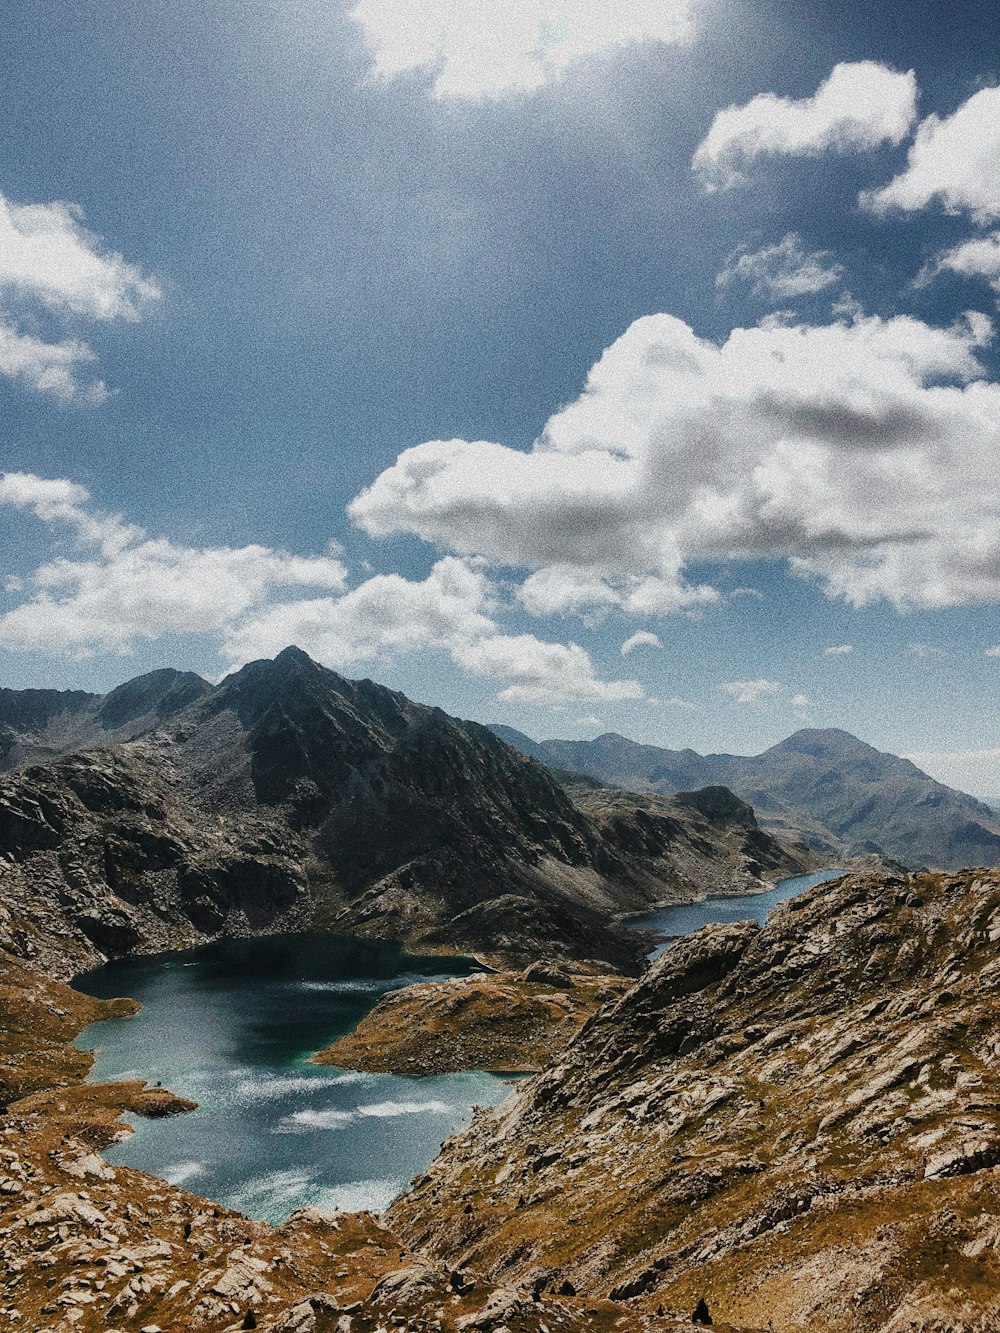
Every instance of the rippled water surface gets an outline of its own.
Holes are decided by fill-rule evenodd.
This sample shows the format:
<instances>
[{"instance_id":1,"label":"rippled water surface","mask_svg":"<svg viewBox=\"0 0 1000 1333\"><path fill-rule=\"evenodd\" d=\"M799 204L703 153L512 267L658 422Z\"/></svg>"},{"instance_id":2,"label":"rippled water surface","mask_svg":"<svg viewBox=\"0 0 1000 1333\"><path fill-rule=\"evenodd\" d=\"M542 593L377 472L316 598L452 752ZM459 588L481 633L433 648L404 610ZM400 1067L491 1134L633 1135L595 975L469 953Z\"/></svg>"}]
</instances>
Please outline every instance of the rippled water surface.
<instances>
[{"instance_id":1,"label":"rippled water surface","mask_svg":"<svg viewBox=\"0 0 1000 1333\"><path fill-rule=\"evenodd\" d=\"M356 1025L386 991L420 980L468 974L476 965L453 959L412 957L395 946L328 936L306 935L217 943L194 951L113 963L75 979L77 988L100 997L132 996L144 1006L135 1017L94 1024L81 1035L77 1044L98 1050L92 1078L103 1081L126 1078L154 1081L200 1103L198 1111L164 1120L125 1116L137 1132L104 1154L109 1161L146 1170L258 1218L277 1222L304 1204L381 1210L433 1159L443 1139L468 1123L473 1105L498 1103L509 1091L509 1082L482 1072L417 1079L355 1073L307 1063L307 1057Z\"/></svg>"}]
</instances>

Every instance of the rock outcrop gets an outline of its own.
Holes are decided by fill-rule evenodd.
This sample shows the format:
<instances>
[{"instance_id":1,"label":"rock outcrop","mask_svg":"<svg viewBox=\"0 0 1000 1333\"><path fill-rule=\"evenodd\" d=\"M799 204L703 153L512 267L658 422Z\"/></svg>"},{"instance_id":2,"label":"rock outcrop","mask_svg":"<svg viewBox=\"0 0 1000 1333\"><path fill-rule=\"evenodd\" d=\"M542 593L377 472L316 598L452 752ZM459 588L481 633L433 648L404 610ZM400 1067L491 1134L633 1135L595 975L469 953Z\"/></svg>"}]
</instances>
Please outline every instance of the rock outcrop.
<instances>
[{"instance_id":1,"label":"rock outcrop","mask_svg":"<svg viewBox=\"0 0 1000 1333\"><path fill-rule=\"evenodd\" d=\"M672 945L616 1004L602 1008L545 1072L521 1084L505 1104L481 1113L386 1216L398 1236L447 1263L469 1265L499 1283L561 1288L622 1301L639 1315L691 1309L703 1298L714 1316L752 1325L835 1333L974 1333L1000 1324L1000 872L984 870L951 875L854 875L816 889L776 909L764 928L749 922L709 927Z\"/></svg>"},{"instance_id":2,"label":"rock outcrop","mask_svg":"<svg viewBox=\"0 0 1000 1333\"><path fill-rule=\"evenodd\" d=\"M536 1072L549 1063L602 1004L620 996L627 983L623 977L569 971L565 966L540 962L520 973L478 974L445 982L412 985L384 996L354 1031L313 1057L317 1062L348 1069L418 1076L474 1070L514 1073Z\"/></svg>"}]
</instances>

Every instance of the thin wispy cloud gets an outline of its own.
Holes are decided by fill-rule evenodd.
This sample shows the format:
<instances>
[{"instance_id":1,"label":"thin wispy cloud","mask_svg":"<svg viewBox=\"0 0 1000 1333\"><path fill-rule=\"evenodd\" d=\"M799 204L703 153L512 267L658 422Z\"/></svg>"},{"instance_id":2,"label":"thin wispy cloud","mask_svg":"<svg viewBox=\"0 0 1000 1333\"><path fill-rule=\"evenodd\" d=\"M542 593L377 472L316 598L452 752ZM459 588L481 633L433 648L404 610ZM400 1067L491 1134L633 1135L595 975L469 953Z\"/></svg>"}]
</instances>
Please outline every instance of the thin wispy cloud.
<instances>
[{"instance_id":1,"label":"thin wispy cloud","mask_svg":"<svg viewBox=\"0 0 1000 1333\"><path fill-rule=\"evenodd\" d=\"M649 631L638 631L623 642L620 649L620 655L624 658L640 647L650 647L656 649L662 649L662 643L657 635Z\"/></svg>"},{"instance_id":2,"label":"thin wispy cloud","mask_svg":"<svg viewBox=\"0 0 1000 1333\"><path fill-rule=\"evenodd\" d=\"M765 679L756 680L736 681L720 683L719 689L734 699L738 703L744 705L757 703L781 693L783 686L776 681Z\"/></svg>"},{"instance_id":3,"label":"thin wispy cloud","mask_svg":"<svg viewBox=\"0 0 1000 1333\"><path fill-rule=\"evenodd\" d=\"M917 285L925 285L943 272L950 272L959 276L982 279L1000 294L1000 230L986 236L973 238L944 251L928 264L918 277Z\"/></svg>"},{"instance_id":4,"label":"thin wispy cloud","mask_svg":"<svg viewBox=\"0 0 1000 1333\"><path fill-rule=\"evenodd\" d=\"M778 303L792 301L803 296L814 295L836 285L843 277L843 266L835 262L829 252L819 251L809 253L804 249L801 238L795 233L788 233L779 243L752 252L737 251L730 255L716 279L717 286L724 287L739 283L746 284L757 299Z\"/></svg>"},{"instance_id":5,"label":"thin wispy cloud","mask_svg":"<svg viewBox=\"0 0 1000 1333\"><path fill-rule=\"evenodd\" d=\"M848 644L842 644L827 647L823 651L824 656L833 657L839 657L851 655L854 651L854 645Z\"/></svg>"}]
</instances>

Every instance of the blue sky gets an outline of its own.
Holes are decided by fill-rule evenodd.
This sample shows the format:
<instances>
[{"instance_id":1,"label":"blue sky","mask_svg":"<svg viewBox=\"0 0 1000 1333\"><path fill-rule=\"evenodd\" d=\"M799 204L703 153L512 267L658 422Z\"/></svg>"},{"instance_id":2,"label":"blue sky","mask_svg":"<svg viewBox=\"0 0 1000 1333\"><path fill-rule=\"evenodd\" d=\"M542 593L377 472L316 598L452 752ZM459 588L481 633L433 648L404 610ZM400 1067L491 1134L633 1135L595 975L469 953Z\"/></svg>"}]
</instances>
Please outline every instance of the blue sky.
<instances>
[{"instance_id":1,"label":"blue sky","mask_svg":"<svg viewBox=\"0 0 1000 1333\"><path fill-rule=\"evenodd\" d=\"M996 599L1000 593L1000 389L992 329L1000 277L1000 79L990 6L627 1L609 11L592 0L515 0L504 25L443 0L250 0L239 5L171 0L154 8L95 0L82 18L53 0L36 0L5 19L0 161L0 406L6 431L0 488L0 672L5 683L100 689L159 664L194 668L211 677L293 640L347 675L368 675L461 715L508 722L537 736L621 733L666 745L753 752L802 725L840 725L978 793L1000 794Z\"/></svg>"}]
</instances>

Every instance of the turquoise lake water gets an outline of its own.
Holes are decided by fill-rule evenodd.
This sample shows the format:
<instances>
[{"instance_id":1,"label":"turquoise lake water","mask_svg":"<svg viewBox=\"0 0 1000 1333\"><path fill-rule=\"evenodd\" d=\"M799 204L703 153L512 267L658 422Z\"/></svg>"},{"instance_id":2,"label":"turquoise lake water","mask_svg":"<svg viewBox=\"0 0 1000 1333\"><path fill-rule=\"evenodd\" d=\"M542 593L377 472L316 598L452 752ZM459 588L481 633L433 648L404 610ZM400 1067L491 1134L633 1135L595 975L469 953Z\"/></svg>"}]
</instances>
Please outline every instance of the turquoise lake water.
<instances>
[{"instance_id":1,"label":"turquoise lake water","mask_svg":"<svg viewBox=\"0 0 1000 1333\"><path fill-rule=\"evenodd\" d=\"M510 1080L480 1072L415 1079L347 1071L307 1063L308 1057L357 1025L387 991L418 981L468 974L478 969L472 961L409 956L399 946L326 935L300 935L218 942L192 951L111 963L75 979L76 988L100 997L131 996L144 1006L136 1016L91 1025L76 1044L96 1049L94 1080L135 1079L158 1083L199 1103L197 1111L160 1121L125 1115L136 1132L104 1153L109 1162L145 1170L254 1217L277 1223L298 1207L312 1205L381 1211L435 1157L443 1139L468 1124L474 1105L494 1105L510 1092ZM784 880L768 892L665 908L628 921L668 936L684 935L712 921L763 920L775 904L843 872L828 870Z\"/></svg>"},{"instance_id":2,"label":"turquoise lake water","mask_svg":"<svg viewBox=\"0 0 1000 1333\"><path fill-rule=\"evenodd\" d=\"M623 924L630 927L654 930L666 938L654 951L649 957L659 956L669 945L670 938L686 935L710 923L755 920L763 924L774 906L817 885L839 877L846 872L842 869L831 868L781 880L771 889L762 893L709 898L699 902L666 907L628 918Z\"/></svg>"},{"instance_id":3,"label":"turquoise lake water","mask_svg":"<svg viewBox=\"0 0 1000 1333\"><path fill-rule=\"evenodd\" d=\"M279 1223L296 1208L308 1205L381 1210L435 1157L443 1139L469 1123L473 1106L498 1103L510 1090L509 1080L478 1072L417 1079L351 1072L306 1063L309 1055L353 1028L386 991L415 982L466 974L478 968L465 960L413 957L396 946L320 934L215 943L194 951L115 962L75 979L76 988L101 997L132 996L144 1006L136 1016L91 1025L76 1044L97 1049L94 1080L135 1079L157 1082L200 1103L195 1112L157 1121L126 1114L136 1133L104 1152L109 1162L145 1170L257 1218Z\"/></svg>"}]
</instances>

